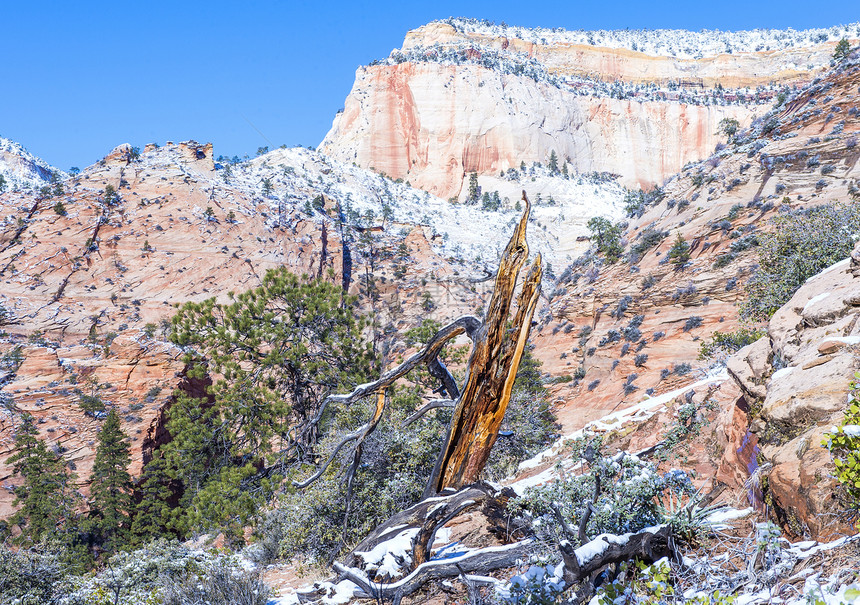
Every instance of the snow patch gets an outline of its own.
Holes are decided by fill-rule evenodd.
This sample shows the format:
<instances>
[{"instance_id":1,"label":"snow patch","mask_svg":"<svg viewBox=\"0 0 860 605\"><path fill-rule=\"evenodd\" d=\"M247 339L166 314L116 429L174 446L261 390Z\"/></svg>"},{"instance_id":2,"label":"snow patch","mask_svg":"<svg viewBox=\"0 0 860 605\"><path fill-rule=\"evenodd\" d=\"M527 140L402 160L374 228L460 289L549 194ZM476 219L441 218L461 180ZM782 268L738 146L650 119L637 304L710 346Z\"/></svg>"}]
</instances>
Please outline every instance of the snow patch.
<instances>
[{"instance_id":1,"label":"snow patch","mask_svg":"<svg viewBox=\"0 0 860 605\"><path fill-rule=\"evenodd\" d=\"M802 315L805 315L808 311L810 307L819 302L827 298L832 293L828 292L824 292L815 296L808 301L804 306L801 312Z\"/></svg>"},{"instance_id":2,"label":"snow patch","mask_svg":"<svg viewBox=\"0 0 860 605\"><path fill-rule=\"evenodd\" d=\"M357 550L354 554L364 559L366 568L373 571L380 575L396 576L402 572L402 565L408 566L412 562L411 553L413 541L420 528L410 528L401 532L394 537L378 544L370 551L362 552Z\"/></svg>"}]
</instances>

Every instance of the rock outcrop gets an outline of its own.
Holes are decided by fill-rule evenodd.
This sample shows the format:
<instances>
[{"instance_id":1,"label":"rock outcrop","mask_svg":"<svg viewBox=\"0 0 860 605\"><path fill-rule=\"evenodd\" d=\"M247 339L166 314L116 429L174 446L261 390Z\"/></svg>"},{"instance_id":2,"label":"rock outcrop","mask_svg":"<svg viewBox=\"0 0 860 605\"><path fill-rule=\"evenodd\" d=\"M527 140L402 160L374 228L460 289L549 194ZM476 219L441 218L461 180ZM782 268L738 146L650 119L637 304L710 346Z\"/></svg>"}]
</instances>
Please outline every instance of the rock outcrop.
<instances>
[{"instance_id":1,"label":"rock outcrop","mask_svg":"<svg viewBox=\"0 0 860 605\"><path fill-rule=\"evenodd\" d=\"M725 117L747 124L777 97L777 88L804 84L829 68L835 42L832 32L785 32L781 37L757 32L653 32L659 40L636 49L636 33L614 32L626 40L616 44L581 40L580 33L483 25L464 20L431 23L408 33L402 46L387 59L359 68L350 94L321 145L322 151L344 162L352 162L410 182L441 197L463 197L465 176L473 172L487 176L519 166L521 162L546 162L553 151L576 172L608 172L620 175L624 185L647 188L661 183L688 163L708 156L719 141L718 124ZM697 37L708 38L706 49ZM675 48L668 53L661 43Z\"/></svg>"},{"instance_id":2,"label":"rock outcrop","mask_svg":"<svg viewBox=\"0 0 860 605\"><path fill-rule=\"evenodd\" d=\"M405 180L440 197L463 196L464 177L469 173L494 174L531 162L546 162L553 151L577 173L606 172L620 174L624 184L650 186L679 171L686 163L707 156L722 139L717 130L720 120L730 117L749 124L753 111L745 106L705 106L662 101L645 101L578 95L575 91L473 65L442 65L430 62L362 67L357 71L354 86L320 149L343 162L353 162Z\"/></svg>"},{"instance_id":3,"label":"rock outcrop","mask_svg":"<svg viewBox=\"0 0 860 605\"><path fill-rule=\"evenodd\" d=\"M31 154L20 144L0 136L0 175L4 180L4 187L0 189L1 193L3 189L36 188L49 184L54 173L61 180L68 175L51 166L39 158Z\"/></svg>"},{"instance_id":4,"label":"rock outcrop","mask_svg":"<svg viewBox=\"0 0 860 605\"><path fill-rule=\"evenodd\" d=\"M807 281L768 323L768 335L729 359L729 367L737 368L733 376L759 409L750 419L750 429L755 435L761 451L756 464L763 468L765 503L771 514L797 536L825 538L845 530L846 519L841 514L845 504L833 476L834 467L829 454L822 446L831 427L840 424L849 396L851 382L860 365L860 310L855 300L860 287L860 263L857 259L846 259ZM860 253L859 244L854 255Z\"/></svg>"}]
</instances>

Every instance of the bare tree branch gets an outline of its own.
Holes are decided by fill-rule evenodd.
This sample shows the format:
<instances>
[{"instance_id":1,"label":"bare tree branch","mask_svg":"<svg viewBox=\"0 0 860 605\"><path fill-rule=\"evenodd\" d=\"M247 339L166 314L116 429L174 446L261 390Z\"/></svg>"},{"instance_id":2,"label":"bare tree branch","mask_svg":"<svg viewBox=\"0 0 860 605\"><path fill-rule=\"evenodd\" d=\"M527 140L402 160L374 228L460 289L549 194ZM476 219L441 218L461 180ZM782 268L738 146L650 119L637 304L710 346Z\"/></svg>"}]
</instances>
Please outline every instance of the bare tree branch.
<instances>
[{"instance_id":1,"label":"bare tree branch","mask_svg":"<svg viewBox=\"0 0 860 605\"><path fill-rule=\"evenodd\" d=\"M411 415L403 422L402 426L404 429L433 409L446 408L454 408L455 402L450 399L436 399L430 401Z\"/></svg>"},{"instance_id":2,"label":"bare tree branch","mask_svg":"<svg viewBox=\"0 0 860 605\"><path fill-rule=\"evenodd\" d=\"M339 442L325 463L319 467L313 475L304 481L300 482L293 481L293 485L298 488L305 488L320 478L333 461L339 452L347 443L357 440L353 454L353 461L347 473L347 481L348 495L351 491L352 480L360 460L362 444L368 435L374 431L380 420L385 407L385 388L379 388L376 408L373 415L369 421L347 436Z\"/></svg>"},{"instance_id":3,"label":"bare tree branch","mask_svg":"<svg viewBox=\"0 0 860 605\"><path fill-rule=\"evenodd\" d=\"M329 403L337 403L349 405L383 388L389 387L397 380L422 363L431 363L438 355L443 346L450 340L464 333L470 338L474 340L474 334L482 325L480 320L473 316L463 316L450 323L439 330L421 350L394 368L383 373L377 380L359 385L353 389L350 393L330 395L323 400L316 415L303 430L306 432L319 423Z\"/></svg>"}]
</instances>

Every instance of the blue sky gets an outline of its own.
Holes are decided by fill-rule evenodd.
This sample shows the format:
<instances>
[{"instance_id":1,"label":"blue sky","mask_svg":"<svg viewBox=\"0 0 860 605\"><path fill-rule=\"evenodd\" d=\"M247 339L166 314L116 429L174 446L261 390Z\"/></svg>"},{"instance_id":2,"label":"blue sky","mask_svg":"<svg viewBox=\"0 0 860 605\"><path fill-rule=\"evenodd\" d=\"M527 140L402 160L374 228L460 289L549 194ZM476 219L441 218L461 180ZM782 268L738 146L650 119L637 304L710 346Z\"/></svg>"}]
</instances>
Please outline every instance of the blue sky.
<instances>
[{"instance_id":1,"label":"blue sky","mask_svg":"<svg viewBox=\"0 0 860 605\"><path fill-rule=\"evenodd\" d=\"M352 85L356 66L384 56L401 43L405 32L431 20L451 16L478 17L513 25L597 29L649 28L726 29L823 27L860 20L856 2L735 1L681 3L657 0L585 2L574 0L564 1L409 2L213 0L209 1L14 2L7 0L0 4L0 135L18 141L35 154L62 169L92 164L121 142L135 145L192 139L214 142L216 155L253 155L260 145L318 145Z\"/></svg>"}]
</instances>

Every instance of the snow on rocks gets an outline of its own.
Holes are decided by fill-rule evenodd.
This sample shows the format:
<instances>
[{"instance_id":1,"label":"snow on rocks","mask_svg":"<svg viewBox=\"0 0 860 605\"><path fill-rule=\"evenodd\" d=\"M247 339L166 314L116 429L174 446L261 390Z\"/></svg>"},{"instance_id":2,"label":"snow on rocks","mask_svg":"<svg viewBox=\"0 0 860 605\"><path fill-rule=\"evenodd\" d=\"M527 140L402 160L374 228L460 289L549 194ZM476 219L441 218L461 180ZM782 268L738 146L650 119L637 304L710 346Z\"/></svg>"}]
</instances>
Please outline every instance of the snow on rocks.
<instances>
[{"instance_id":1,"label":"snow on rocks","mask_svg":"<svg viewBox=\"0 0 860 605\"><path fill-rule=\"evenodd\" d=\"M6 138L0 137L0 174L5 182L5 189L9 190L35 188L50 184L52 174L56 173L60 180L68 178L67 174L51 166L41 159L31 154L21 144Z\"/></svg>"},{"instance_id":2,"label":"snow on rocks","mask_svg":"<svg viewBox=\"0 0 860 605\"><path fill-rule=\"evenodd\" d=\"M560 455L567 443L589 434L601 433L619 428L628 422L643 422L652 416L674 399L694 389L718 382L723 382L729 377L725 368L719 368L702 379L686 386L652 397L645 397L638 403L627 408L613 412L604 417L589 423L581 429L560 438L547 449L532 458L521 463L518 470L522 472L541 466ZM537 474L507 484L522 496L527 488L545 484L551 481L558 475L558 470L554 465ZM570 462L572 466L567 471L574 470L582 461Z\"/></svg>"},{"instance_id":3,"label":"snow on rocks","mask_svg":"<svg viewBox=\"0 0 860 605\"><path fill-rule=\"evenodd\" d=\"M706 518L706 522L714 529L725 529L730 527L727 522L745 518L754 513L752 506L744 509L726 508L715 511Z\"/></svg>"},{"instance_id":4,"label":"snow on rocks","mask_svg":"<svg viewBox=\"0 0 860 605\"><path fill-rule=\"evenodd\" d=\"M585 44L608 48L621 48L644 53L649 55L693 59L718 55L806 47L830 41L837 41L844 37L855 39L860 37L860 22L833 27L796 30L759 29L743 31L702 30L697 32L684 30L661 29L649 30L599 30L593 31L579 30L571 31L560 28L529 28L495 24L485 20L461 18L450 18L440 22L449 24L458 31L492 37L516 38L536 44L548 45L557 44Z\"/></svg>"},{"instance_id":5,"label":"snow on rocks","mask_svg":"<svg viewBox=\"0 0 860 605\"><path fill-rule=\"evenodd\" d=\"M421 227L439 253L478 265L495 263L521 213L516 207L522 188L543 193L543 199L553 198L553 205L534 203L532 220L542 228L530 230L530 246L555 266L563 265L589 245L577 242L576 238L588 234L585 224L590 217L599 215L619 219L622 215L623 188L613 180L603 181L575 176L569 180L540 170L539 179L522 183L501 179L486 180L484 190L499 190L508 201L497 211L483 210L479 204L453 203L366 169L333 159L315 151L299 147L277 149L243 163L220 168L222 176L228 185L247 193L270 208L268 221L274 226L279 223L282 208L309 214L316 220L327 220L323 211L313 205L319 195L337 202L341 221L351 225L361 221L385 234L400 237L414 227ZM249 214L257 208L247 208Z\"/></svg>"},{"instance_id":6,"label":"snow on rocks","mask_svg":"<svg viewBox=\"0 0 860 605\"><path fill-rule=\"evenodd\" d=\"M364 552L358 552L354 553L365 561L365 569L373 575L377 575L393 577L402 573L404 566L408 567L412 561L411 553L413 541L420 528L408 528L399 533L394 537L378 544L370 551Z\"/></svg>"}]
</instances>

